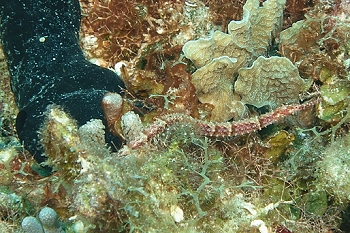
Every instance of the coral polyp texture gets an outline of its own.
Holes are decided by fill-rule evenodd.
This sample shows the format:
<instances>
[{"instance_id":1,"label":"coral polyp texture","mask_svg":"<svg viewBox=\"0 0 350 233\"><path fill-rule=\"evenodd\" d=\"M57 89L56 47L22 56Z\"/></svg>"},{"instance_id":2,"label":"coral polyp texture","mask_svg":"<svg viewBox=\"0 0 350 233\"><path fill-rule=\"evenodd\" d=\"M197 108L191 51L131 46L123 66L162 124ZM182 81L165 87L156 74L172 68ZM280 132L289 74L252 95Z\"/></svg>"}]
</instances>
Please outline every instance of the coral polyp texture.
<instances>
[{"instance_id":1,"label":"coral polyp texture","mask_svg":"<svg viewBox=\"0 0 350 233\"><path fill-rule=\"evenodd\" d=\"M211 104L215 107L211 113L210 121L214 121L223 122L232 119L242 119L246 114L246 109L243 104L249 104L259 107L267 106L274 107L279 106L283 104L297 102L298 96L303 90L303 81L300 77L297 69L288 59L277 57L265 58L261 55L268 55L268 49L281 27L283 10L285 6L285 1L281 0L270 0L263 2L261 7L259 0L248 0L243 7L243 19L239 21L231 21L228 26L228 34L216 30L211 37L206 39L202 38L194 41L187 42L183 47L183 51L186 57L192 61L198 69L192 75L192 81L196 89L198 98L201 103L206 103ZM254 62L252 67L248 68Z\"/></svg>"},{"instance_id":2,"label":"coral polyp texture","mask_svg":"<svg viewBox=\"0 0 350 233\"><path fill-rule=\"evenodd\" d=\"M201 103L207 103L215 106L211 113L210 120L223 122L233 118L239 119L243 117L245 113L245 107L243 103L239 101L239 99L234 97L233 86L235 79L233 74L237 72L237 61L234 57L233 59L227 56L222 56L214 59L204 67L197 69L192 75L192 82L196 89L196 95Z\"/></svg>"},{"instance_id":3,"label":"coral polyp texture","mask_svg":"<svg viewBox=\"0 0 350 233\"><path fill-rule=\"evenodd\" d=\"M269 0L263 3L261 8L259 0L248 0L243 7L243 19L239 21L231 21L228 26L228 34L224 33L220 31L216 31L213 36L207 39L200 39L196 41L191 41L186 43L183 48L184 53L186 57L192 60L197 67L202 67L209 63L213 58L217 58L222 56L226 56L237 59L237 65L244 66L255 58L266 53L268 47L273 37L281 26L283 11L285 4L285 0Z\"/></svg>"},{"instance_id":4,"label":"coral polyp texture","mask_svg":"<svg viewBox=\"0 0 350 233\"><path fill-rule=\"evenodd\" d=\"M252 66L247 68L241 68L239 71L239 75L234 87L235 92L241 96L241 102L252 105L259 108L265 106L275 107L283 104L297 102L300 94L305 88L304 81L299 75L298 70L288 58L274 56L269 58L259 57L254 62Z\"/></svg>"}]
</instances>

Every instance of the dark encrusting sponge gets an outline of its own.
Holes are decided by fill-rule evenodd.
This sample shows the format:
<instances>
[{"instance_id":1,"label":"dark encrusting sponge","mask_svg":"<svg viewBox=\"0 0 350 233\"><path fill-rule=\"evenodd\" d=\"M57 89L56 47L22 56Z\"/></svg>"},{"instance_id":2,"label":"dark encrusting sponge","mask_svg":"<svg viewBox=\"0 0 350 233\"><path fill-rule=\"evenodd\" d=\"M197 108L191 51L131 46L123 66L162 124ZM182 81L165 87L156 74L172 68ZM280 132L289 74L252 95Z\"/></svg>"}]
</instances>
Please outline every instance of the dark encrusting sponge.
<instances>
[{"instance_id":1,"label":"dark encrusting sponge","mask_svg":"<svg viewBox=\"0 0 350 233\"><path fill-rule=\"evenodd\" d=\"M16 124L18 135L24 145L35 157L38 162L44 161L37 131L42 124L47 106L54 103L63 107L65 111L77 120L80 126L93 118L102 119L101 100L106 91L120 93L124 85L121 79L113 72L95 65L86 60L78 43L78 36L81 14L79 0L0 0L1 28L1 37L4 51L8 62L8 66L11 76L11 85L18 105L20 109Z\"/></svg>"}]
</instances>

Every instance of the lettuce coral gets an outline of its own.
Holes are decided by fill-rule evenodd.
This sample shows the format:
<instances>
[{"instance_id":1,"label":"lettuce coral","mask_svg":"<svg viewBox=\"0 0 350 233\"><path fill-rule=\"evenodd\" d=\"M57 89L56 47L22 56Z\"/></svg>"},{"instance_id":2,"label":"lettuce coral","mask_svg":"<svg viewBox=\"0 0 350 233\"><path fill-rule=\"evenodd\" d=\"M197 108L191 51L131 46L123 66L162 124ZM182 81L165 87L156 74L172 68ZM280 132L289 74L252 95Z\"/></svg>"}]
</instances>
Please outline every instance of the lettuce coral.
<instances>
[{"instance_id":1,"label":"lettuce coral","mask_svg":"<svg viewBox=\"0 0 350 233\"><path fill-rule=\"evenodd\" d=\"M259 0L248 0L243 8L243 19L239 21L231 21L228 26L228 34L218 31L214 32L211 38L207 39L202 39L187 42L183 47L183 51L186 57L192 60L197 67L201 67L206 65L215 58L226 56L237 59L237 65L241 67L246 65L251 60L266 53L271 40L271 36L275 35L280 26L281 21L285 4L285 0L269 0L263 3L261 8Z\"/></svg>"},{"instance_id":2,"label":"lettuce coral","mask_svg":"<svg viewBox=\"0 0 350 233\"><path fill-rule=\"evenodd\" d=\"M207 65L197 70L192 76L192 82L197 90L196 94L199 100L203 103L207 103L211 104L216 107L212 110L210 120L215 121L225 121L233 117L236 118L242 118L245 111L245 107L240 101L236 100L233 91L233 85L235 78L231 75L237 71L237 60L226 56L223 56L218 58L214 59ZM219 104L223 102L226 104Z\"/></svg>"},{"instance_id":3,"label":"lettuce coral","mask_svg":"<svg viewBox=\"0 0 350 233\"><path fill-rule=\"evenodd\" d=\"M246 109L243 103L251 104L257 107L261 107L267 105L274 107L280 106L282 104L296 102L299 94L304 88L304 82L300 77L297 69L288 59L275 57L267 59L263 57L258 57L266 54L271 43L272 38L280 28L283 11L285 4L285 0L268 0L262 4L257 0L248 0L243 8L243 19L239 21L231 21L228 26L228 34L217 30L209 39L201 39L187 42L183 47L183 51L186 57L192 61L198 69L192 76L194 85L200 102L212 104L215 107L211 114L210 120L221 122L227 121L233 118L238 119L242 118L246 113ZM258 59L251 68L244 68L249 66L257 57ZM234 81L239 73L238 81ZM240 95L242 100L238 99ZM246 78L249 76L253 78Z\"/></svg>"},{"instance_id":4,"label":"lettuce coral","mask_svg":"<svg viewBox=\"0 0 350 233\"><path fill-rule=\"evenodd\" d=\"M239 71L239 77L235 84L235 90L242 98L242 102L253 105L259 108L268 105L272 107L287 103L295 102L298 98L299 93L305 83L299 75L298 70L288 58L274 56L269 58L259 57L250 68L241 68Z\"/></svg>"}]
</instances>

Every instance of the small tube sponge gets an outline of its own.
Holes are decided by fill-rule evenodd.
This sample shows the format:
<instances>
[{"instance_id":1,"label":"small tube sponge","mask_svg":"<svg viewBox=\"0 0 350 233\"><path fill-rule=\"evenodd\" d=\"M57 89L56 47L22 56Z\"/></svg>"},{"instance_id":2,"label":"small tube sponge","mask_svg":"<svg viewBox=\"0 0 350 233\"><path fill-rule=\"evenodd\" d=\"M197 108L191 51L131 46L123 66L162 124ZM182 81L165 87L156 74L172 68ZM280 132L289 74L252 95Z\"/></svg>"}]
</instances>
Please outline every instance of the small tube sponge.
<instances>
[{"instance_id":1,"label":"small tube sponge","mask_svg":"<svg viewBox=\"0 0 350 233\"><path fill-rule=\"evenodd\" d=\"M23 229L25 233L44 233L43 227L42 226L38 220L34 217L32 216L28 216L23 219L21 224L22 228Z\"/></svg>"}]
</instances>

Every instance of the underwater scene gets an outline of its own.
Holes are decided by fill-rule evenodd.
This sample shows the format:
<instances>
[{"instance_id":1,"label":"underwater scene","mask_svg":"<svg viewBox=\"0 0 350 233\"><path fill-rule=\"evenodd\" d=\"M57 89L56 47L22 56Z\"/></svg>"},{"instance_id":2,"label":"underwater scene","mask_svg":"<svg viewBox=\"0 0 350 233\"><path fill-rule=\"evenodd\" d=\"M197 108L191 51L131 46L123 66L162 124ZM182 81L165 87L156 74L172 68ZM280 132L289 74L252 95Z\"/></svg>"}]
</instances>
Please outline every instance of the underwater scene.
<instances>
[{"instance_id":1,"label":"underwater scene","mask_svg":"<svg viewBox=\"0 0 350 233\"><path fill-rule=\"evenodd\" d=\"M0 218L0 233L72 233L111 232L151 233L155 232L184 233L350 233L350 0L70 0L0 0Z\"/></svg>"}]
</instances>

